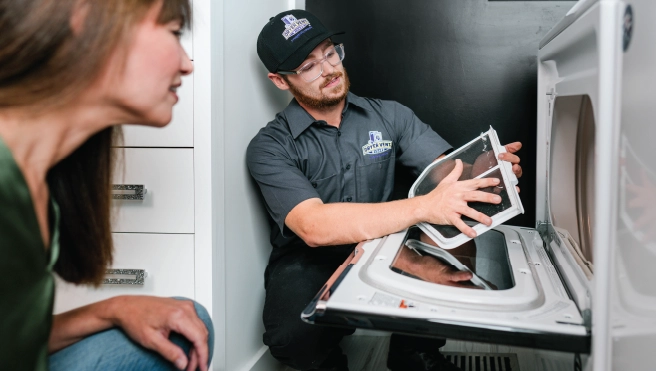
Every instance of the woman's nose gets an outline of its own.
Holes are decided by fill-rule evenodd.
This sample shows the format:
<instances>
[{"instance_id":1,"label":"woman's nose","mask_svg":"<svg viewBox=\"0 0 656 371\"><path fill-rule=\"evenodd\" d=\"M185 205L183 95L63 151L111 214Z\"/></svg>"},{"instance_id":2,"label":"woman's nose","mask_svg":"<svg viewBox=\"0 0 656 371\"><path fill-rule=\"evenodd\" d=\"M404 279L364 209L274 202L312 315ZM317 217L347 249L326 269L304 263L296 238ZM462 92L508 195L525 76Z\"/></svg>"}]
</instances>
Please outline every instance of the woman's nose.
<instances>
[{"instance_id":1,"label":"woman's nose","mask_svg":"<svg viewBox=\"0 0 656 371\"><path fill-rule=\"evenodd\" d=\"M194 68L193 63L190 59L185 51L183 49L183 53L180 70L182 75L188 75L192 73Z\"/></svg>"}]
</instances>

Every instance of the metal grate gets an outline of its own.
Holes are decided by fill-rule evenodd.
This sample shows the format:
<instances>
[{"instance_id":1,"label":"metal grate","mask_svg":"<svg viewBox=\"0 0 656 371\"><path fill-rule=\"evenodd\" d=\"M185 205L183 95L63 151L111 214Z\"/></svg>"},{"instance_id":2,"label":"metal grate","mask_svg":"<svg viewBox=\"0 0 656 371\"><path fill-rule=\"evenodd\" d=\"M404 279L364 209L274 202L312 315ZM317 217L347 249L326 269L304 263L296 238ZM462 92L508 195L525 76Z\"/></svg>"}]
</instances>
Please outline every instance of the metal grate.
<instances>
[{"instance_id":1,"label":"metal grate","mask_svg":"<svg viewBox=\"0 0 656 371\"><path fill-rule=\"evenodd\" d=\"M473 353L451 352L442 352L446 359L464 371L520 371L517 355L513 353Z\"/></svg>"}]
</instances>

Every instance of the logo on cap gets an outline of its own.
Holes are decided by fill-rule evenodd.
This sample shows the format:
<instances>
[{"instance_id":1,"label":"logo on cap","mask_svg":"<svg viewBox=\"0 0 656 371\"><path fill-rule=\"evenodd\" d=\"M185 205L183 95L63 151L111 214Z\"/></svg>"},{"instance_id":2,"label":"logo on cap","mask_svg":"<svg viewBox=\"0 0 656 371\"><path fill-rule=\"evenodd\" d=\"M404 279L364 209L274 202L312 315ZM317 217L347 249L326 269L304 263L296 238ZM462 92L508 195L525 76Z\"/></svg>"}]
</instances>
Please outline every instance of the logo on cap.
<instances>
[{"instance_id":1,"label":"logo on cap","mask_svg":"<svg viewBox=\"0 0 656 371\"><path fill-rule=\"evenodd\" d=\"M287 41L291 37L298 34L307 27L310 27L306 30L302 32L304 32L312 28L309 21L306 18L298 19L293 15L290 14L283 17L282 20L285 24L285 30L282 34Z\"/></svg>"},{"instance_id":2,"label":"logo on cap","mask_svg":"<svg viewBox=\"0 0 656 371\"><path fill-rule=\"evenodd\" d=\"M383 140L382 133L378 131L369 131L369 139L368 143L362 147L363 155L374 155L383 153L389 151L392 147L392 141L388 140Z\"/></svg>"}]
</instances>

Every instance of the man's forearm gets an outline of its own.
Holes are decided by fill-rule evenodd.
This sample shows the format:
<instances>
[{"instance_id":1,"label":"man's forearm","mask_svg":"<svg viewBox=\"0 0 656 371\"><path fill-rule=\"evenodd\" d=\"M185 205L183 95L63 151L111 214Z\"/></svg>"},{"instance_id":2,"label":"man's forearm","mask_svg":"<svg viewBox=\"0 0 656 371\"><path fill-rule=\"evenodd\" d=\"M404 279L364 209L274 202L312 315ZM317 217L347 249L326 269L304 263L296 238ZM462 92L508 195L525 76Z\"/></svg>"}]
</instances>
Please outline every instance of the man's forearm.
<instances>
[{"instance_id":1,"label":"man's forearm","mask_svg":"<svg viewBox=\"0 0 656 371\"><path fill-rule=\"evenodd\" d=\"M309 245L314 247L346 244L359 242L384 236L402 230L423 220L423 213L420 196L415 198L381 203L338 203L324 204L317 200L320 204L307 205L311 210L304 210L302 219L294 220L287 220L287 225Z\"/></svg>"}]
</instances>

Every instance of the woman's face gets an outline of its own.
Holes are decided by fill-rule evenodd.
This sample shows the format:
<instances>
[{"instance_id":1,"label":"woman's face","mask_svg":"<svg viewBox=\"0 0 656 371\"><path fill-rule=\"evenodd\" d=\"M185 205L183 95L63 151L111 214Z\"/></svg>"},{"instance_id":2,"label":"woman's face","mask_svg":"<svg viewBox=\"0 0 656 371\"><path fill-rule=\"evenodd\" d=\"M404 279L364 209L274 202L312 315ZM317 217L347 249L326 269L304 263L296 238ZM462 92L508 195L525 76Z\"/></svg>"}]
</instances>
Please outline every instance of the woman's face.
<instances>
[{"instance_id":1,"label":"woman's face","mask_svg":"<svg viewBox=\"0 0 656 371\"><path fill-rule=\"evenodd\" d=\"M110 66L102 85L110 104L120 108L126 116L126 123L139 124L154 126L166 126L172 119L172 107L178 102L177 89L182 83L182 76L190 74L193 70L193 65L180 43L180 24L177 20L166 24L157 24L160 6L155 6L148 13L144 20L135 27L126 54L115 53L114 60L110 61ZM117 63L111 63L120 59L124 59Z\"/></svg>"}]
</instances>

